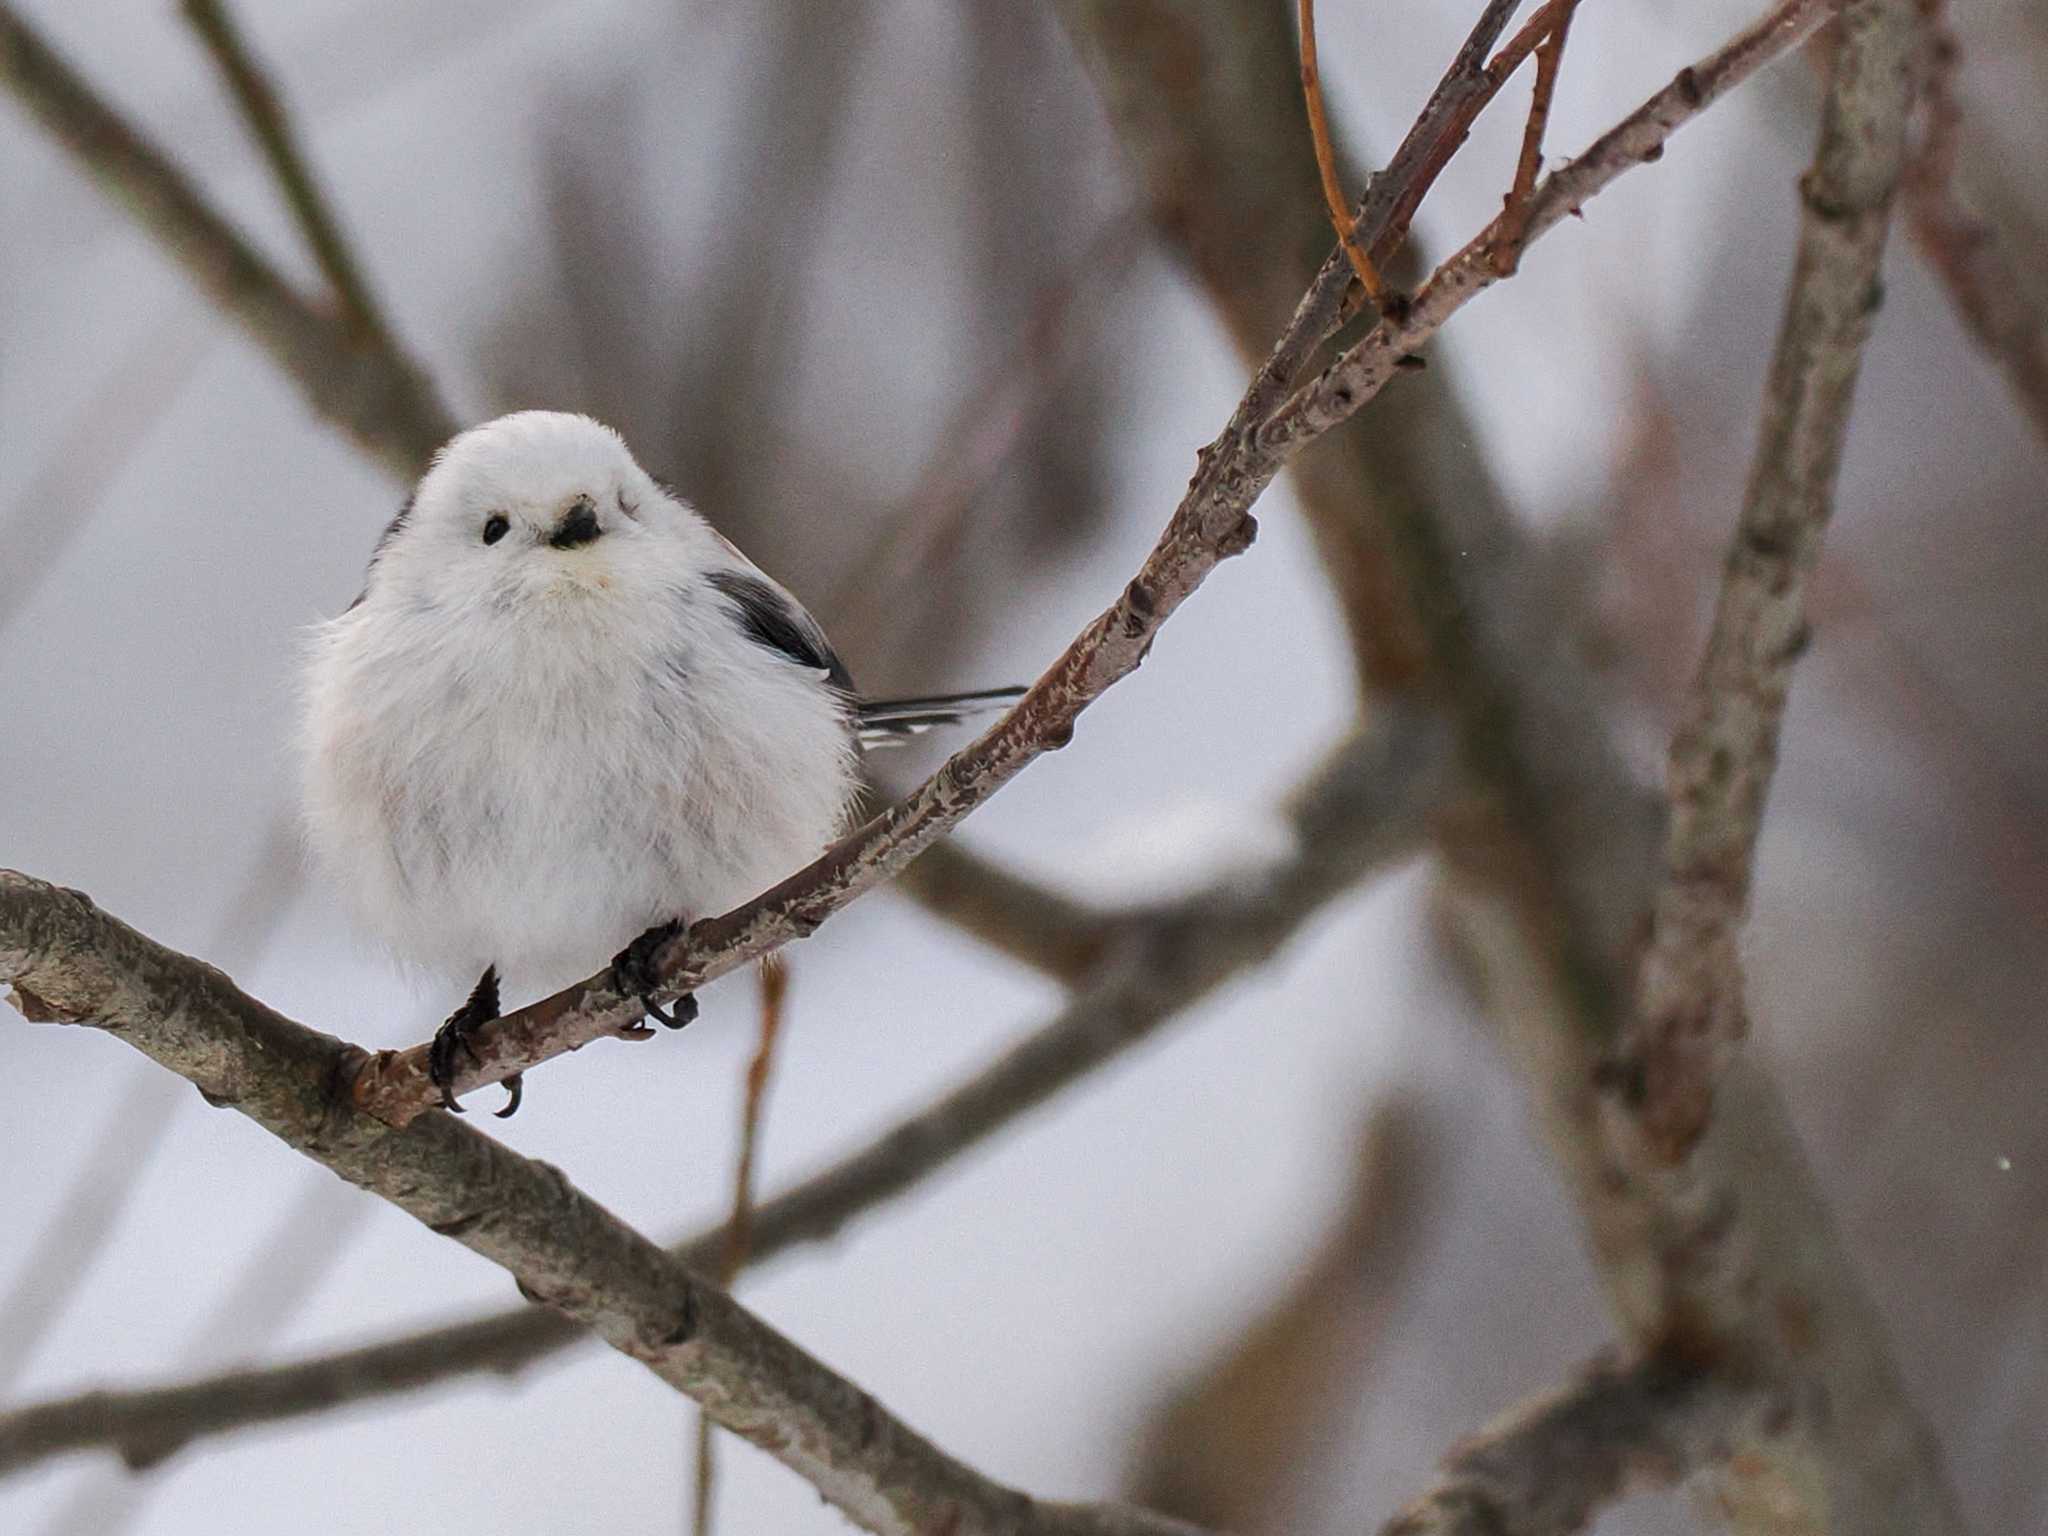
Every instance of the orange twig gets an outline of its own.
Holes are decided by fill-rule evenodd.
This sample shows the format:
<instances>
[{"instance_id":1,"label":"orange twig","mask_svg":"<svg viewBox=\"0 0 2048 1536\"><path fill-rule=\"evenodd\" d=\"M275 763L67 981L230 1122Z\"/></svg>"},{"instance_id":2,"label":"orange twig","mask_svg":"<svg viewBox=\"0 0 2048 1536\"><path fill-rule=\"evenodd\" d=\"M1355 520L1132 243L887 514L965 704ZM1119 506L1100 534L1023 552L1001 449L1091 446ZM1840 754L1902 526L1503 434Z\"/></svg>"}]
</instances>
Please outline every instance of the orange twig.
<instances>
[{"instance_id":1,"label":"orange twig","mask_svg":"<svg viewBox=\"0 0 2048 1536\"><path fill-rule=\"evenodd\" d=\"M1339 241L1372 303L1378 308L1387 294L1386 286L1372 260L1356 237L1356 220L1350 212L1339 179L1320 84L1315 41L1314 0L1299 0L1300 36L1300 71L1313 144L1326 205Z\"/></svg>"},{"instance_id":2,"label":"orange twig","mask_svg":"<svg viewBox=\"0 0 2048 1536\"><path fill-rule=\"evenodd\" d=\"M1418 167L1400 180L1400 190L1378 224L1370 245L1370 255L1380 263L1388 262L1406 239L1413 217L1434 182L1464 142L1474 122L1513 75L1551 32L1567 0L1549 0L1472 78L1453 109L1444 116L1419 150Z\"/></svg>"},{"instance_id":3,"label":"orange twig","mask_svg":"<svg viewBox=\"0 0 2048 1536\"><path fill-rule=\"evenodd\" d=\"M1568 31L1579 0L1553 0L1502 52L1504 57L1539 23L1546 25L1536 46L1537 72L1513 185L1506 199L1499 240L1492 254L1496 271L1504 276L1512 274L1518 264L1535 184L1541 169L1542 145ZM1516 58L1506 66L1510 72L1520 61Z\"/></svg>"}]
</instances>

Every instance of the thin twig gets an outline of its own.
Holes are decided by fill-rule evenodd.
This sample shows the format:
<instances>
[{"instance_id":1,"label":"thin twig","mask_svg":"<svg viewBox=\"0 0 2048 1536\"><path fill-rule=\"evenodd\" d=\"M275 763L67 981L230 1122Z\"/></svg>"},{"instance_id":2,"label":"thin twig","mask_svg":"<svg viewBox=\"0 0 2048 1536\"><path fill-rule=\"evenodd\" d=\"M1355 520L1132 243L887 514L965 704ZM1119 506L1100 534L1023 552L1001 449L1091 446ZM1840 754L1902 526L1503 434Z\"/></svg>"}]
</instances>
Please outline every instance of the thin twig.
<instances>
[{"instance_id":1,"label":"thin twig","mask_svg":"<svg viewBox=\"0 0 2048 1536\"><path fill-rule=\"evenodd\" d=\"M1464 139L1481 106L1499 89L1485 66L1487 54L1520 4L1520 0L1490 0L1387 166L1368 184L1353 228L1377 266L1384 266L1403 241L1424 193ZM1343 299L1351 277L1343 250L1331 250L1278 342L1252 381L1237 415L1254 426L1264 423L1299 377L1316 350L1343 323Z\"/></svg>"},{"instance_id":2,"label":"thin twig","mask_svg":"<svg viewBox=\"0 0 2048 1536\"><path fill-rule=\"evenodd\" d=\"M1511 274L1518 264L1523 231L1541 164L1543 141L1569 28L1579 0L1561 0L1545 10L1555 15L1537 50L1537 71L1513 184L1506 199L1502 241L1495 254L1496 267L1502 277ZM1510 63L1500 78L1513 71Z\"/></svg>"},{"instance_id":3,"label":"thin twig","mask_svg":"<svg viewBox=\"0 0 2048 1536\"><path fill-rule=\"evenodd\" d=\"M1670 809L1663 864L1639 978L1636 1020L1619 1068L1637 1122L1662 1154L1675 1160L1697 1140L1711 1112L1713 1085L1748 1031L1736 937L1747 914L1754 859L1794 664L1810 642L1805 593L1829 519L1862 350L1879 302L1879 270L1904 157L1919 38L1915 0L1857 0L1843 14L1816 158L1801 184L1802 231L1791 289L1768 380L1760 441L1724 573L1710 634L1674 733L1666 772Z\"/></svg>"},{"instance_id":4,"label":"thin twig","mask_svg":"<svg viewBox=\"0 0 2048 1536\"><path fill-rule=\"evenodd\" d=\"M355 347L345 325L307 302L209 202L159 148L108 106L5 0L0 0L0 86L14 94L91 176L133 213L208 297L242 326L301 388L315 411L350 434L395 475L409 484L455 429L454 420L423 376L397 352Z\"/></svg>"},{"instance_id":5,"label":"thin twig","mask_svg":"<svg viewBox=\"0 0 2048 1536\"><path fill-rule=\"evenodd\" d=\"M1942 282L1971 335L2004 371L2016 400L2044 442L2048 442L2048 315L2029 291L1995 225L1972 205L1960 185L1958 158L1963 116L1954 85L1959 52L1942 0L1929 0L1926 37L1928 57L1920 105L1924 126L1919 144L1908 157L1901 190L1908 230L1917 248Z\"/></svg>"},{"instance_id":6,"label":"thin twig","mask_svg":"<svg viewBox=\"0 0 2048 1536\"><path fill-rule=\"evenodd\" d=\"M427 1116L400 1132L349 1108L343 1087L354 1047L296 1024L243 994L218 970L164 948L101 912L77 892L0 870L0 974L37 1013L106 1029L306 1155L509 1271L525 1291L575 1319L706 1407L725 1427L758 1443L864 1528L909 1536L937 1527L967 1533L1186 1533L1181 1524L1121 1507L1045 1503L991 1481L921 1438L878 1404L577 1190L558 1169L522 1157L449 1115Z\"/></svg>"},{"instance_id":7,"label":"thin twig","mask_svg":"<svg viewBox=\"0 0 2048 1536\"><path fill-rule=\"evenodd\" d=\"M1316 162L1328 213L1339 243L1363 287L1366 298L1377 311L1386 299L1386 285L1356 235L1357 221L1344 197L1327 119L1318 68L1314 10L1314 0L1299 0L1300 74Z\"/></svg>"},{"instance_id":8,"label":"thin twig","mask_svg":"<svg viewBox=\"0 0 2048 1536\"><path fill-rule=\"evenodd\" d=\"M731 1206L717 1273L719 1284L729 1289L746 1264L751 1250L756 1160L765 1095L783 1021L789 968L778 954L765 959L758 969L760 996L758 1043L744 1075L742 1119ZM712 1525L715 1466L712 1420L700 1410L697 1415L691 1529L693 1536L709 1536Z\"/></svg>"},{"instance_id":9,"label":"thin twig","mask_svg":"<svg viewBox=\"0 0 2048 1536\"><path fill-rule=\"evenodd\" d=\"M1278 402L1343 315L1344 300L1358 287L1348 260L1331 242L1300 93L1299 37L1292 6L1205 0L1152 8L1137 27L1124 0L1056 0L1065 28L1099 92L1161 241L1181 258L1209 298L1246 367L1258 373L1241 420L1255 424ZM1447 371L1421 379L1360 423L1339 448L1295 462L1296 495L1337 594L1363 704L1379 693L1412 693L1434 680L1417 616L1409 603L1395 529L1446 503L1506 512L1481 460L1466 449L1476 431ZM1407 185L1420 156L1460 97L1483 82L1488 53L1516 9L1513 0L1488 4L1396 154L1361 204L1360 237L1388 282L1401 287L1416 264L1373 235L1393 214L1392 188ZM1228 67L1190 67L1190 60L1228 61Z\"/></svg>"},{"instance_id":10,"label":"thin twig","mask_svg":"<svg viewBox=\"0 0 2048 1536\"><path fill-rule=\"evenodd\" d=\"M751 1265L834 1235L857 1215L909 1189L1185 1011L1220 984L1269 958L1328 900L1420 845L1449 768L1446 737L1440 726L1395 708L1371 735L1347 743L1290 799L1287 810L1299 853L1254 883L1237 874L1120 926L1125 935L1092 980L1053 1020L990 1065L844 1159L756 1209L748 1258ZM113 1447L133 1466L148 1465L201 1438L416 1389L470 1372L516 1373L586 1337L582 1329L556 1312L527 1306L482 1319L420 1330L385 1342L317 1358L165 1388L85 1394L0 1414L0 1474L71 1449ZM718 1264L726 1239L723 1222L671 1250L693 1270Z\"/></svg>"},{"instance_id":11,"label":"thin twig","mask_svg":"<svg viewBox=\"0 0 2048 1536\"><path fill-rule=\"evenodd\" d=\"M1773 59L1804 40L1840 8L1843 0L1782 0L1772 11L1722 48L1687 68L1567 165L1543 180L1530 201L1522 244L1541 237L1632 168L1660 159L1670 136ZM1262 445L1285 454L1325 433L1379 393L1417 350L1460 308L1499 279L1491 254L1502 232L1499 219L1439 267L1403 314L1387 318L1276 411L1259 434Z\"/></svg>"},{"instance_id":12,"label":"thin twig","mask_svg":"<svg viewBox=\"0 0 2048 1536\"><path fill-rule=\"evenodd\" d=\"M386 329L367 282L315 178L276 90L250 49L223 0L182 0L182 11L214 59L311 252L331 286L353 339L366 346L396 357L396 342Z\"/></svg>"}]
</instances>

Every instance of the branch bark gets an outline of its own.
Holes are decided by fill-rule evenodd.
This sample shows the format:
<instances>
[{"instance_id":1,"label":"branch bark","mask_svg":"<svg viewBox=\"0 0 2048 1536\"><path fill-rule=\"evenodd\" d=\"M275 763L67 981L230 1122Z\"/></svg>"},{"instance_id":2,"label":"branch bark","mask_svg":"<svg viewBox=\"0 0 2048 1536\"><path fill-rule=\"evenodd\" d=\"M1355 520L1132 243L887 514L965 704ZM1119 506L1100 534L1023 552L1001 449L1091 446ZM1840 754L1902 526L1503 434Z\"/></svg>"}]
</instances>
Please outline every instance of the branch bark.
<instances>
[{"instance_id":1,"label":"branch bark","mask_svg":"<svg viewBox=\"0 0 2048 1536\"><path fill-rule=\"evenodd\" d=\"M1136 8L1106 0L1059 0L1059 16L1109 112L1155 225L1209 295L1254 378L1239 417L1254 424L1269 415L1324 340L1342 324L1352 267L1331 241L1309 132L1299 100L1298 55L1288 7L1276 0L1229 0ZM1447 377L1432 371L1381 404L1347 440L1301 458L1293 466L1297 492L1338 597L1365 692L1412 692L1431 678L1428 642L1404 593L1398 530L1447 501L1499 510L1499 497L1469 445L1475 434ZM1377 265L1396 283L1416 275L1398 251L1421 195L1499 85L1487 69L1487 52L1507 26L1519 0L1490 0L1385 170L1371 180L1356 212L1355 235ZM1246 240L1247 228L1271 232L1262 240Z\"/></svg>"},{"instance_id":2,"label":"branch bark","mask_svg":"<svg viewBox=\"0 0 2048 1536\"><path fill-rule=\"evenodd\" d=\"M238 991L220 971L165 949L95 909L83 895L0 870L0 972L38 1014L106 1029L306 1155L509 1271L522 1286L696 1399L721 1425L763 1447L864 1528L909 1536L939 1527L961 1532L1186 1533L1191 1528L1131 1508L1042 1502L982 1477L910 1430L874 1401L575 1189L558 1169L521 1157L449 1116L428 1116L401 1132L349 1108L343 1091L354 1047L296 1024Z\"/></svg>"},{"instance_id":3,"label":"branch bark","mask_svg":"<svg viewBox=\"0 0 2048 1536\"><path fill-rule=\"evenodd\" d=\"M1439 818L1437 841L1448 871L1446 913L1474 957L1492 1009L1528 1080L1545 1134L1579 1208L1612 1303L1630 1337L1646 1352L1677 1336L1716 1360L1759 1348L1793 1359L1829 1405L1824 1416L1804 1401L1800 1434L1744 1448L1712 1480L1719 1508L1746 1530L1954 1533L1962 1529L1936 1446L1899 1382L1879 1317L1851 1269L1778 1096L1754 1066L1737 1061L1706 1137L1683 1168L1631 1159L1609 1143L1594 1082L1630 1012L1657 839L1656 808L1612 751L1593 678L1560 639L1569 626L1516 525L1485 499L1438 495L1388 522L1397 621L1419 638L1427 686L1458 718L1463 760L1494 801ZM1726 85L1806 37L1838 6L1787 3L1690 71L1548 187L1557 196L1590 170L1602 175L1662 150L1663 126L1707 80ZM1216 100L1192 92L1177 99L1183 110L1142 118L1138 156L1170 160L1153 135L1213 144L1252 125L1299 122L1289 80L1263 101L1202 121L1195 109ZM1203 55L1157 48L1167 62L1230 55L1231 28L1262 34L1277 7L1191 1L1171 14L1209 28ZM1131 132L1118 101L1140 89L1115 73L1147 74L1154 62L1141 47L1092 54L1114 117ZM1196 264L1226 318L1256 299L1257 285L1221 264ZM1487 279L1470 247L1431 282ZM1401 357L1382 327L1352 364ZM1346 605L1357 601L1358 573L1335 568L1332 580ZM1502 54L1541 38L1547 6ZM1207 227L1233 228L1229 205L1208 210ZM1359 387L1340 368L1315 387ZM1304 217L1320 217L1312 185L1298 202ZM1221 178L1206 185L1220 198L1243 190ZM1405 384L1368 417L1413 396ZM1096 34L1099 45L1123 38L1111 25ZM1325 560L1343 558L1334 540L1324 542ZM1549 212L1576 212L1576 193Z\"/></svg>"},{"instance_id":4,"label":"branch bark","mask_svg":"<svg viewBox=\"0 0 2048 1536\"><path fill-rule=\"evenodd\" d=\"M1631 1033L1622 1055L1633 1119L1663 1156L1675 1159L1696 1141L1711 1113L1713 1086L1748 1032L1743 976L1735 941L1748 909L1756 845L1774 771L1792 669L1809 642L1806 594L1828 521L1863 347L1881 298L1879 271L1902 167L1920 35L1915 0L1859 0L1843 13L1815 161L1801 182L1802 231L1787 307L1768 378L1760 439L1704 652L1681 709L1666 768L1670 817Z\"/></svg>"},{"instance_id":5,"label":"branch bark","mask_svg":"<svg viewBox=\"0 0 2048 1536\"><path fill-rule=\"evenodd\" d=\"M1167 906L1118 920L1116 950L1058 1016L988 1066L847 1158L760 1206L754 1211L747 1262L753 1265L834 1235L860 1213L907 1190L1149 1034L1226 981L1269 958L1329 899L1422 844L1448 772L1448 744L1441 729L1395 709L1373 733L1346 744L1290 798L1287 808L1299 855L1250 881L1237 874ZM0 1474L73 1449L110 1446L133 1466L150 1465L196 1439L412 1390L465 1373L516 1373L586 1337L581 1326L559 1313L524 1306L492 1317L418 1331L361 1349L164 1388L86 1394L0 1413ZM721 1225L686 1239L670 1252L692 1270L711 1270L724 1251Z\"/></svg>"},{"instance_id":6,"label":"branch bark","mask_svg":"<svg viewBox=\"0 0 2048 1536\"><path fill-rule=\"evenodd\" d=\"M1436 273L1413 304L1382 320L1366 338L1262 425L1257 413L1276 374L1269 360L1217 439L1201 452L1193 481L1137 575L999 723L954 756L917 790L838 842L814 863L731 913L701 920L656 952L657 1002L667 1002L818 928L832 914L899 871L1039 756L1069 742L1080 712L1141 663L1162 625L1220 562L1247 549L1257 530L1250 508L1288 459L1363 407L1461 305L1498 279L1489 255L1499 242L1496 223ZM1665 138L1773 57L1811 33L1840 0L1787 0L1768 20L1680 77L1577 160L1546 180L1531 202L1522 243L1538 238L1631 167L1659 158ZM600 1039L641 1025L643 1000L622 995L608 970L478 1029L470 1038L475 1055L456 1075L454 1091L465 1094ZM439 1103L424 1044L366 1062L353 1086L357 1106L401 1125ZM1274 360L1304 353L1301 339L1319 322L1311 293L1274 350ZM1375 183L1375 195L1398 208L1403 188ZM1413 177L1435 174L1418 159Z\"/></svg>"},{"instance_id":7,"label":"branch bark","mask_svg":"<svg viewBox=\"0 0 2048 1536\"><path fill-rule=\"evenodd\" d=\"M238 322L300 387L313 410L348 433L401 480L410 483L455 429L453 419L423 376L398 351L358 346L344 323L308 302L203 196L162 150L107 105L7 2L0 0L0 85L11 93L115 200L126 206L209 299Z\"/></svg>"}]
</instances>

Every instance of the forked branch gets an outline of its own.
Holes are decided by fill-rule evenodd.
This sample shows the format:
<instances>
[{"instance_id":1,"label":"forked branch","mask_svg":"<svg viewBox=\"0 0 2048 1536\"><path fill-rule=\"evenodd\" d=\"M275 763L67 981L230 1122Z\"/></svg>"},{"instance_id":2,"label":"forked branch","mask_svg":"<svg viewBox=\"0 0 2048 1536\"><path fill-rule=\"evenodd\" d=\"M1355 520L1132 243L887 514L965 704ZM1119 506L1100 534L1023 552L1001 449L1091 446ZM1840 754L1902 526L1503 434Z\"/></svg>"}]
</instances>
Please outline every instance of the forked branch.
<instances>
[{"instance_id":1,"label":"forked branch","mask_svg":"<svg viewBox=\"0 0 2048 1536\"><path fill-rule=\"evenodd\" d=\"M396 350L355 346L344 322L309 303L211 203L158 146L108 106L5 0L0 0L0 86L12 92L94 179L130 210L214 303L238 321L300 387L314 410L351 435L398 478L409 483L455 430L454 420L424 378Z\"/></svg>"},{"instance_id":2,"label":"forked branch","mask_svg":"<svg viewBox=\"0 0 2048 1536\"><path fill-rule=\"evenodd\" d=\"M292 1022L242 993L219 971L160 946L97 910L83 895L0 870L0 973L40 1016L102 1027L313 1159L509 1271L521 1286L696 1400L724 1427L761 1445L865 1529L915 1536L935 1528L1006 1536L1023 1532L1118 1536L1189 1531L1180 1523L1121 1507L1045 1503L986 1479L916 1434L855 1385L840 1377L576 1189L558 1169L520 1156L450 1116L428 1116L402 1132L350 1109L343 1091L353 1047Z\"/></svg>"},{"instance_id":3,"label":"forked branch","mask_svg":"<svg viewBox=\"0 0 2048 1536\"><path fill-rule=\"evenodd\" d=\"M1225 982L1269 958L1323 905L1365 876L1420 847L1449 775L1448 735L1439 723L1390 707L1373 733L1345 744L1290 798L1284 809L1297 854L1251 879L1240 870L1162 908L1115 915L1111 946L1057 1017L985 1067L846 1158L756 1208L750 1225L749 1266L835 1235L860 1214L905 1192L1151 1034ZM490 1317L425 1330L327 1356L155 1389L93 1392L0 1413L0 1474L73 1449L105 1445L138 1467L172 1453L193 1440L407 1392L468 1373L517 1373L587 1337L578 1325L544 1308L521 1307ZM671 1253L695 1271L715 1270L726 1250L724 1224L682 1241Z\"/></svg>"},{"instance_id":4,"label":"forked branch","mask_svg":"<svg viewBox=\"0 0 2048 1536\"><path fill-rule=\"evenodd\" d=\"M866 890L886 881L1041 755L1069 742L1081 711L1142 662L1163 623L1222 561L1247 549L1257 529L1250 508L1290 457L1361 409L1463 304L1499 278L1492 258L1501 238L1498 220L1435 273L1413 304L1383 318L1368 336L1264 423L1255 415L1274 367L1262 370L1221 435L1201 452L1193 481L1138 574L997 725L945 763L924 785L830 848L819 860L733 912L698 921L656 953L657 1002L670 1001L815 929ZM1537 239L1632 167L1659 158L1670 134L1821 24L1841 0L1786 0L1763 21L1679 76L1576 160L1544 181L1532 201L1522 243ZM476 1058L456 1074L455 1091L464 1094L641 1023L642 999L624 996L608 970L479 1029L471 1036ZM357 1106L398 1125L438 1103L424 1044L366 1062L353 1087ZM1316 318L1307 299L1274 357L1287 353Z\"/></svg>"}]
</instances>

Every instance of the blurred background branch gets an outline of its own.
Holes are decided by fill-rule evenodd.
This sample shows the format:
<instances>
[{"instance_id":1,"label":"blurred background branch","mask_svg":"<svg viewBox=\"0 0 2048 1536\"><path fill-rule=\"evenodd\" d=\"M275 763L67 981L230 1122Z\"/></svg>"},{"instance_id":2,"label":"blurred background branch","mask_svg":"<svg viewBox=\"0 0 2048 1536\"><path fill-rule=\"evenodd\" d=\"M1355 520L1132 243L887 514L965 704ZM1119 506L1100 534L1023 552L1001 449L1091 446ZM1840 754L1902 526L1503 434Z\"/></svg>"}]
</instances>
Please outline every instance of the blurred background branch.
<instances>
[{"instance_id":1,"label":"blurred background branch","mask_svg":"<svg viewBox=\"0 0 2048 1536\"><path fill-rule=\"evenodd\" d=\"M396 349L357 347L344 324L309 302L217 211L164 153L105 104L79 74L45 44L11 4L0 4L0 82L15 95L104 188L138 218L208 297L236 318L304 390L311 408L353 436L400 480L415 479L433 450L453 434L455 420L414 367Z\"/></svg>"},{"instance_id":2,"label":"blurred background branch","mask_svg":"<svg viewBox=\"0 0 2048 1536\"><path fill-rule=\"evenodd\" d=\"M1895 260L1808 620L1817 627L1755 867L1757 915L1742 945L1756 1023L1698 1151L1676 1171L1614 1156L1592 1082L1632 988L1659 827L1644 789L1699 643L1783 277L1816 95L1785 69L1546 254L1282 483L1262 545L1089 730L986 820L981 853L944 843L905 876L933 912L1080 991L988 1075L983 1120L923 1103L995 1052L983 1034L1048 1012L1047 986L879 903L806 954L837 1017L790 1055L764 1254L916 1189L811 1268L769 1270L767 1303L861 1379L1030 1486L1109 1486L1127 1463L1203 1523L1315 1533L1375 1524L1460 1430L1568 1374L1608 1336L1587 1281L1604 1282L1631 1340L1658 1340L1674 1320L1735 1341L1768 1297L1763 1349L1791 1351L1849 1407L1818 1464L1901 1522L1944 1487L1909 1401L1924 1405L1980 1529L2036 1529L2048 1511L2032 1443L2048 1394L2040 1360L2039 997L2042 622L2038 591L2040 293L2022 261L2045 199L2032 87L2048 77L2048 31L2027 6L1998 1L1939 19L1899 211L1938 282ZM570 20L537 3L417 9L353 0L241 17L378 286L460 399L597 412L810 602L877 692L945 686L1070 635L1088 583L1123 579L1168 480L1317 276L1302 358L1363 306L1323 214L1285 0L1023 8L614 6ZM346 599L388 500L136 254L10 119L9 445L0 600L8 856L109 895L199 954L235 955L248 804L269 801L288 629ZM166 1195L107 1214L83 1179L123 1158L195 1187L271 1188L210 1115L120 1125L119 1077L52 1031L14 1032L15 1140L80 1177L25 1182L6 1216L52 1239L0 1277L26 1305L17 1390L45 1400L2 1423L90 1446L118 1413L140 1462L219 1429L441 1382L401 1411L330 1415L288 1440L226 1440L125 1491L103 1461L9 1480L0 1525L148 1517L152 1532L289 1523L266 1492L321 1477L342 1520L388 1524L374 1486L331 1469L488 1434L512 1466L577 1451L559 1476L480 1487L420 1472L408 1516L505 1530L668 1517L677 1500L607 1426L670 1422L659 1387L587 1353L574 1424L453 1378L518 1368L584 1335L537 1307L265 1369L208 1320L264 1290L267 1232L298 1245L289 1204L255 1225ZM1435 865L1344 899L1236 986L1183 970L1186 1027L1020 1126L1047 1059L1154 1031L1108 983L1154 922L1282 859L1216 867L1217 850L1266 837L1279 744L1338 736L1360 695L1455 718L1470 781L1430 813ZM661 1057L593 1052L577 1101L516 1133L643 1227L705 1226L674 1173L726 1157L729 1031L713 1023ZM12 0L0 21L16 92L18 14L71 49L244 251L296 254L231 116L172 10L102 37L53 5ZM1342 175L1374 207L1364 142L1391 142L1471 19L1322 4L1320 73ZM1738 0L1672 9L1583 8L1548 138L1568 149L1744 14ZM1428 159L1473 136L1420 223L1425 238L1498 213L1524 123L1505 64L1545 38L1556 0L1463 74ZM376 1336L473 1280L383 1217L317 1289L275 1348ZM334 915L284 898L256 988L313 1017L393 1017L400 993L333 949ZM1767 1455L1731 1461L1702 1503L1772 1531L1809 1528L1768 1495L1814 1460L1743 1418ZM743 1451L723 1463L732 1519L808 1530L779 1470ZM1521 1068L1591 1247L1590 1274L1490 1047ZM318 345L265 350L310 393L361 371L338 309ZM1715 1517L1650 1499L1613 1509L1602 1530L1675 1536ZM54 1394L137 1370L193 1386L65 1401ZM1298 498L1339 602L1315 588L1283 513ZM1418 1133L1390 1163L1351 1150L1359 1122ZM923 1176L1009 1124L966 1181ZM272 312L201 276L231 325ZM1158 897L1168 834L1200 867ZM372 459L408 479L419 457L387 432ZM1487 1031L1460 1030L1463 979L1486 1001ZM1944 328L1953 303L2005 381Z\"/></svg>"}]
</instances>

